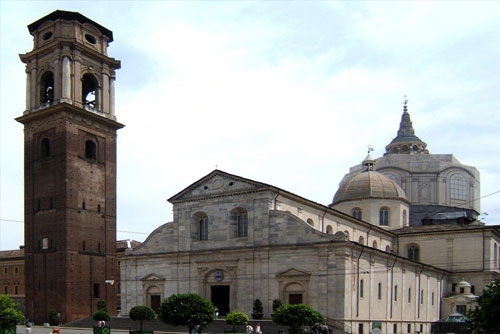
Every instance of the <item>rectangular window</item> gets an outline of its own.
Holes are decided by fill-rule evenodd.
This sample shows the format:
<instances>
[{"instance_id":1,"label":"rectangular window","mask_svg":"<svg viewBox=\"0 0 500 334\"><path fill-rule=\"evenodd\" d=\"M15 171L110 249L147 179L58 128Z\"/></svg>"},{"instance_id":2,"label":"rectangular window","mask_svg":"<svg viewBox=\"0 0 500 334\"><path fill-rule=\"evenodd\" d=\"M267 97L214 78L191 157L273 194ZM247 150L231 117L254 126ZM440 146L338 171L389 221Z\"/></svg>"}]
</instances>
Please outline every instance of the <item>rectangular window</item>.
<instances>
[{"instance_id":1,"label":"rectangular window","mask_svg":"<svg viewBox=\"0 0 500 334\"><path fill-rule=\"evenodd\" d=\"M7 275L8 273L8 267L4 267L4 274Z\"/></svg>"},{"instance_id":2,"label":"rectangular window","mask_svg":"<svg viewBox=\"0 0 500 334\"><path fill-rule=\"evenodd\" d=\"M15 274L18 274L19 270L18 272L18 267L16 267L18 266L14 267L14 270Z\"/></svg>"},{"instance_id":3,"label":"rectangular window","mask_svg":"<svg viewBox=\"0 0 500 334\"><path fill-rule=\"evenodd\" d=\"M4 294L7 295L8 295L8 286L4 286Z\"/></svg>"},{"instance_id":4,"label":"rectangular window","mask_svg":"<svg viewBox=\"0 0 500 334\"><path fill-rule=\"evenodd\" d=\"M411 324L408 324L407 327L407 333L411 333Z\"/></svg>"},{"instance_id":5,"label":"rectangular window","mask_svg":"<svg viewBox=\"0 0 500 334\"><path fill-rule=\"evenodd\" d=\"M467 305L456 305L456 312L461 314L464 315L465 315L466 311L467 311L466 306Z\"/></svg>"},{"instance_id":6,"label":"rectangular window","mask_svg":"<svg viewBox=\"0 0 500 334\"><path fill-rule=\"evenodd\" d=\"M377 295L379 300L381 299L382 295L382 288L381 283L378 283L378 293Z\"/></svg>"},{"instance_id":7,"label":"rectangular window","mask_svg":"<svg viewBox=\"0 0 500 334\"><path fill-rule=\"evenodd\" d=\"M359 294L360 298L363 298L363 284L364 286L363 280L360 280L359 287Z\"/></svg>"},{"instance_id":8,"label":"rectangular window","mask_svg":"<svg viewBox=\"0 0 500 334\"><path fill-rule=\"evenodd\" d=\"M395 333L397 333L397 324L393 324L393 333L397 334Z\"/></svg>"},{"instance_id":9,"label":"rectangular window","mask_svg":"<svg viewBox=\"0 0 500 334\"><path fill-rule=\"evenodd\" d=\"M208 218L206 217L204 217L200 219L199 224L199 240L208 240Z\"/></svg>"},{"instance_id":10,"label":"rectangular window","mask_svg":"<svg viewBox=\"0 0 500 334\"><path fill-rule=\"evenodd\" d=\"M238 237L247 237L248 235L248 219L247 214L246 212L242 212L238 214L237 219L237 223Z\"/></svg>"},{"instance_id":11,"label":"rectangular window","mask_svg":"<svg viewBox=\"0 0 500 334\"><path fill-rule=\"evenodd\" d=\"M431 304L434 305L434 292L432 292L431 297Z\"/></svg>"},{"instance_id":12,"label":"rectangular window","mask_svg":"<svg viewBox=\"0 0 500 334\"><path fill-rule=\"evenodd\" d=\"M423 333L423 324L420 324L420 333Z\"/></svg>"},{"instance_id":13,"label":"rectangular window","mask_svg":"<svg viewBox=\"0 0 500 334\"><path fill-rule=\"evenodd\" d=\"M14 288L14 294L17 295L19 294L19 288L20 287L16 286Z\"/></svg>"},{"instance_id":14,"label":"rectangular window","mask_svg":"<svg viewBox=\"0 0 500 334\"><path fill-rule=\"evenodd\" d=\"M359 324L358 327L358 332L359 334L363 334L364 332L363 324Z\"/></svg>"},{"instance_id":15,"label":"rectangular window","mask_svg":"<svg viewBox=\"0 0 500 334\"><path fill-rule=\"evenodd\" d=\"M397 285L395 285L394 290L394 301L397 301L398 297L398 292Z\"/></svg>"},{"instance_id":16,"label":"rectangular window","mask_svg":"<svg viewBox=\"0 0 500 334\"><path fill-rule=\"evenodd\" d=\"M121 283L118 283L118 293L121 293Z\"/></svg>"},{"instance_id":17,"label":"rectangular window","mask_svg":"<svg viewBox=\"0 0 500 334\"><path fill-rule=\"evenodd\" d=\"M100 285L98 283L94 283L93 286L93 297L96 298L100 298Z\"/></svg>"},{"instance_id":18,"label":"rectangular window","mask_svg":"<svg viewBox=\"0 0 500 334\"><path fill-rule=\"evenodd\" d=\"M420 300L420 304L423 304L424 296L424 292L425 291L421 290L421 294L420 298L421 296Z\"/></svg>"},{"instance_id":19,"label":"rectangular window","mask_svg":"<svg viewBox=\"0 0 500 334\"><path fill-rule=\"evenodd\" d=\"M408 303L411 303L411 288L409 288L408 291Z\"/></svg>"},{"instance_id":20,"label":"rectangular window","mask_svg":"<svg viewBox=\"0 0 500 334\"><path fill-rule=\"evenodd\" d=\"M43 238L42 241L42 249L48 249L48 238Z\"/></svg>"}]
</instances>

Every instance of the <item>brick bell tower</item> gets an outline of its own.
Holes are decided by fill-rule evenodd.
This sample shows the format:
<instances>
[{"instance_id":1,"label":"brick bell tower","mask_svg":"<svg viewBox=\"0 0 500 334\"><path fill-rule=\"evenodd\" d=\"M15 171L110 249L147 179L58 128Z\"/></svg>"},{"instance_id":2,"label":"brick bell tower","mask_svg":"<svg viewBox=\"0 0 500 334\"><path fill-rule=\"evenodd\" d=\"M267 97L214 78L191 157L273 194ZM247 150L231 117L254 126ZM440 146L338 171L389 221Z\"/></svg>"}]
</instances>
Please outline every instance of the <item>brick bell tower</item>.
<instances>
[{"instance_id":1,"label":"brick bell tower","mask_svg":"<svg viewBox=\"0 0 500 334\"><path fill-rule=\"evenodd\" d=\"M58 10L29 25L28 29L34 40L34 50L20 56L21 61L26 64L26 109L21 117L16 118L24 127L25 231L26 317L37 323L48 322L49 313L57 314L60 323L90 316L95 311L98 299L104 299L111 314L117 314L117 285L112 284L118 276L116 257L116 131L124 126L116 121L114 106L114 92L115 70L120 68L120 61L107 56L107 45L114 40L112 32L79 13Z\"/></svg>"}]
</instances>

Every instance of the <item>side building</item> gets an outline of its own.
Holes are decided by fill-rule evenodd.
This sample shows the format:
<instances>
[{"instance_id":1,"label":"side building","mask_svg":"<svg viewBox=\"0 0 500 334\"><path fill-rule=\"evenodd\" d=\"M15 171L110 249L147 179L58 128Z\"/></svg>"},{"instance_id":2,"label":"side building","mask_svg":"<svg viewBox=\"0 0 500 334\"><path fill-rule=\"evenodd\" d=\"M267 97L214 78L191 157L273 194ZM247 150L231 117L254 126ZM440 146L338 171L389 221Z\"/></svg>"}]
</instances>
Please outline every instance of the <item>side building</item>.
<instances>
[{"instance_id":1,"label":"side building","mask_svg":"<svg viewBox=\"0 0 500 334\"><path fill-rule=\"evenodd\" d=\"M22 246L17 250L10 250L0 251L0 294L8 295L10 297L18 304L18 308L24 312L25 310L25 265L24 246ZM116 252L118 260L118 270L120 266L120 257L124 255L126 251L129 251L139 246L141 242L129 239L127 240L117 240L116 244L117 248ZM119 315L121 302L121 286L120 277L117 275L117 279L111 283L117 288L117 312Z\"/></svg>"}]
</instances>

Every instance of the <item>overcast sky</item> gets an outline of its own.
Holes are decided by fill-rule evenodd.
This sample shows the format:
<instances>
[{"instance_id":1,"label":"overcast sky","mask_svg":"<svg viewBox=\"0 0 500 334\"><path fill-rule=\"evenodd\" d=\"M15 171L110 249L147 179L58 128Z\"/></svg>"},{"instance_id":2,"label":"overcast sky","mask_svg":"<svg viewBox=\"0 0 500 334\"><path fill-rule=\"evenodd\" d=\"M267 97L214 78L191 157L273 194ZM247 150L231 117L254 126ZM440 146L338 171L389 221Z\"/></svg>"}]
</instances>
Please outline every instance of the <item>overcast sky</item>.
<instances>
[{"instance_id":1,"label":"overcast sky","mask_svg":"<svg viewBox=\"0 0 500 334\"><path fill-rule=\"evenodd\" d=\"M23 126L13 119L23 114L25 106L25 71L18 54L32 51L32 38L26 26L57 9L77 11L114 32L108 55L122 61L122 68L117 71L116 112L118 121L127 126L118 132L118 238L143 241L153 229L172 219L172 206L165 200L217 168L234 174L276 186L323 204L330 203L344 174L366 156L367 144L374 148L373 157L380 157L397 132L402 112L402 96L408 95L410 113L417 136L427 143L431 153L452 154L463 164L475 166L481 172L481 188L483 221L488 224L500 224L500 60L500 1L437 2L366 2L206 1L202 2L148 1L64 1L0 1L0 122L1 194L0 203L0 250L14 249L23 243Z\"/></svg>"}]
</instances>

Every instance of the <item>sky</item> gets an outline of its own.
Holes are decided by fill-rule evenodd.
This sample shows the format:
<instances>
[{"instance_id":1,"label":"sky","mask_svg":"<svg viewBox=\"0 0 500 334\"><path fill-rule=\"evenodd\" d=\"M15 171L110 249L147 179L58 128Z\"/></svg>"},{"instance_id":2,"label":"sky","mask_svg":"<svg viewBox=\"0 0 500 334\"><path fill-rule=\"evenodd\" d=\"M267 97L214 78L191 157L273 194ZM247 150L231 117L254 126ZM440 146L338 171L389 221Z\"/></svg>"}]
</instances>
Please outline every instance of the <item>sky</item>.
<instances>
[{"instance_id":1,"label":"sky","mask_svg":"<svg viewBox=\"0 0 500 334\"><path fill-rule=\"evenodd\" d=\"M117 238L142 241L158 226L172 220L172 208L167 199L215 169L273 185L325 205L330 203L344 174L365 158L368 144L374 149L372 157L382 156L386 146L396 135L401 118L403 96L408 95L408 108L417 136L427 143L430 153L453 154L462 164L475 166L481 174L481 220L487 224L500 224L500 33L500 2L410 1L122 1L0 1L0 250L17 249L23 242L23 125L13 120L25 111L25 71L18 55L31 51L34 44L26 26L57 9L78 12L113 31L114 39L108 49L108 56L121 60L122 68L117 71L116 92L116 117L126 127L118 131L117 200Z\"/></svg>"}]
</instances>

